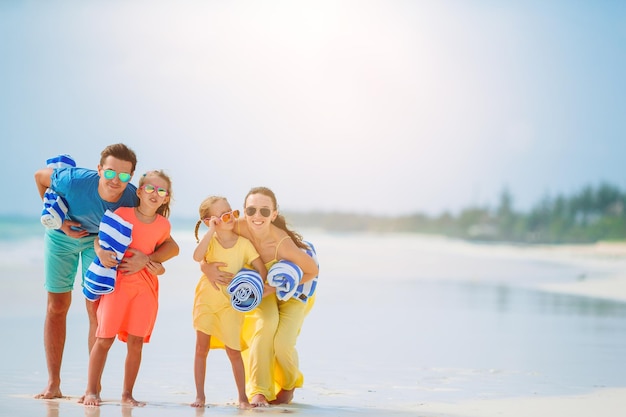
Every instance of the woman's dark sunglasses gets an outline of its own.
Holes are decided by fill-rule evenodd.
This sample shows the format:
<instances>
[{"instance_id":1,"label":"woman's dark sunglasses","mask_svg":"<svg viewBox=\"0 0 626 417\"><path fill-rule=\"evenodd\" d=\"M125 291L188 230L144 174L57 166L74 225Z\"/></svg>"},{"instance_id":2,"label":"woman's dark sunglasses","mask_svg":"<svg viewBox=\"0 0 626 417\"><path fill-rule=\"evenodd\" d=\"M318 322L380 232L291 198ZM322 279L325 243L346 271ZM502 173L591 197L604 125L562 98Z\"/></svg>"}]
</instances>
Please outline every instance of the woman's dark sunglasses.
<instances>
[{"instance_id":1,"label":"woman's dark sunglasses","mask_svg":"<svg viewBox=\"0 0 626 417\"><path fill-rule=\"evenodd\" d=\"M264 207L258 209L259 213L264 217L270 217L272 211L268 208ZM247 216L252 216L257 212L257 208L255 207L250 206L245 208L245 212Z\"/></svg>"}]
</instances>

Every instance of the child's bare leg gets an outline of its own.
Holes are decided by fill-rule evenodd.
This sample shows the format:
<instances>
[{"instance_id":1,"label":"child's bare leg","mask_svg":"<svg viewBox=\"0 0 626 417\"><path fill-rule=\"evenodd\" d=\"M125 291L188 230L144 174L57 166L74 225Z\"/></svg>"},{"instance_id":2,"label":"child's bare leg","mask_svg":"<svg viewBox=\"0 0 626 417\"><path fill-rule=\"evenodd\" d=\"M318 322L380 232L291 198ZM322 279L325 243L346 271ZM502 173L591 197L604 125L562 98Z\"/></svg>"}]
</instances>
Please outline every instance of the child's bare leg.
<instances>
[{"instance_id":1,"label":"child's bare leg","mask_svg":"<svg viewBox=\"0 0 626 417\"><path fill-rule=\"evenodd\" d=\"M246 409L253 407L248 400L245 390L245 371L241 353L240 351L232 349L227 346L226 345L225 349L230 361L238 392L238 403L239 408Z\"/></svg>"},{"instance_id":2,"label":"child's bare leg","mask_svg":"<svg viewBox=\"0 0 626 417\"><path fill-rule=\"evenodd\" d=\"M114 337L112 338L96 338L90 353L88 368L88 379L86 391L84 396L80 402L87 406L99 406L101 402L100 395L101 378L109 351L115 339Z\"/></svg>"},{"instance_id":3,"label":"child's bare leg","mask_svg":"<svg viewBox=\"0 0 626 417\"><path fill-rule=\"evenodd\" d=\"M206 371L206 362L210 347L210 336L200 331L196 331L196 343L194 361L194 376L196 387L196 400L190 405L193 407L205 407L205 394L204 390Z\"/></svg>"},{"instance_id":4,"label":"child's bare leg","mask_svg":"<svg viewBox=\"0 0 626 417\"><path fill-rule=\"evenodd\" d=\"M127 355L125 365L124 385L121 400L122 404L126 404L134 406L141 406L145 405L145 402L140 402L134 399L132 392L134 387L139 370L141 362L143 342L143 337L129 335L127 342Z\"/></svg>"},{"instance_id":5,"label":"child's bare leg","mask_svg":"<svg viewBox=\"0 0 626 417\"><path fill-rule=\"evenodd\" d=\"M101 397L97 394L86 394L78 401L83 403L83 405L88 406L100 406L101 402Z\"/></svg>"}]
</instances>

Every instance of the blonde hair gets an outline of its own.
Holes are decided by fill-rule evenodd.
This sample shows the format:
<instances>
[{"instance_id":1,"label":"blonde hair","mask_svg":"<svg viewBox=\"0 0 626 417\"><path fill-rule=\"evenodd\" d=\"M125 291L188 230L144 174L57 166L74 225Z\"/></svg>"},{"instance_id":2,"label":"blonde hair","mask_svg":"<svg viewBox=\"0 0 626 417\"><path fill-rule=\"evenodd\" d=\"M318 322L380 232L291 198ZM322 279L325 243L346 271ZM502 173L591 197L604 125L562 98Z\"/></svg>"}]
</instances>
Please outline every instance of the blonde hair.
<instances>
[{"instance_id":1,"label":"blonde hair","mask_svg":"<svg viewBox=\"0 0 626 417\"><path fill-rule=\"evenodd\" d=\"M199 212L200 220L198 220L195 226L195 230L194 232L197 243L199 242L198 232L200 225L203 221L203 219L211 217L211 209L214 203L222 200L227 201L226 197L218 196L210 196L205 199L201 203L199 208Z\"/></svg>"},{"instance_id":2,"label":"blonde hair","mask_svg":"<svg viewBox=\"0 0 626 417\"><path fill-rule=\"evenodd\" d=\"M169 217L170 211L170 203L172 200L172 182L169 176L162 170L151 170L153 171L148 171L141 176L139 180L138 188L142 187L146 181L146 177L149 175L154 175L158 176L168 183L168 193L169 199L165 202L158 208L156 212L164 217Z\"/></svg>"}]
</instances>

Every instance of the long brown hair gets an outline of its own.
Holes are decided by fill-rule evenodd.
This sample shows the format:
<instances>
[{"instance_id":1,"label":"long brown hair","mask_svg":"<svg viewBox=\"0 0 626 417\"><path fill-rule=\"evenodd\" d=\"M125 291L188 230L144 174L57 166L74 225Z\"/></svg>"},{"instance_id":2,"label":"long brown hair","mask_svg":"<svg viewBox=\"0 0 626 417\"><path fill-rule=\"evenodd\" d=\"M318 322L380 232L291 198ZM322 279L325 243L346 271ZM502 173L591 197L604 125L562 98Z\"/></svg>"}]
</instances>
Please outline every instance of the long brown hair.
<instances>
[{"instance_id":1,"label":"long brown hair","mask_svg":"<svg viewBox=\"0 0 626 417\"><path fill-rule=\"evenodd\" d=\"M156 211L156 213L161 215L166 218L169 217L170 211L170 204L172 200L172 183L170 177L162 170L153 170L145 173L140 177L138 187L139 189L145 183L146 177L150 174L156 175L160 177L167 182L168 186L168 193L169 199L160 206Z\"/></svg>"},{"instance_id":2,"label":"long brown hair","mask_svg":"<svg viewBox=\"0 0 626 417\"><path fill-rule=\"evenodd\" d=\"M298 233L290 229L287 224L286 219L279 211L277 216L272 223L279 228L285 231L296 245L297 246L302 249L308 249L308 247L303 241L302 236ZM261 194L266 196L270 198L274 206L274 210L278 211L278 205L276 197L273 191L266 187L253 187L247 194L244 200L244 208L245 210L247 198L251 195L256 194Z\"/></svg>"}]
</instances>

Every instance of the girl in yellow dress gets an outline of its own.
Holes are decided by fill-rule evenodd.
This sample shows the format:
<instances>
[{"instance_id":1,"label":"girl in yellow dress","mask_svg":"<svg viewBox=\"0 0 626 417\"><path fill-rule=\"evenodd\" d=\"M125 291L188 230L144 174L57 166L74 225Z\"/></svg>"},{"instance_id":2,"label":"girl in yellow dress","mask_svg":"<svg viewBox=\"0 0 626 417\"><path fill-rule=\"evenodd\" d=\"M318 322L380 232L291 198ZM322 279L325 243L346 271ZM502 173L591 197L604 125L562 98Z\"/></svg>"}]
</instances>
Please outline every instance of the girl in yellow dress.
<instances>
[{"instance_id":1,"label":"girl in yellow dress","mask_svg":"<svg viewBox=\"0 0 626 417\"><path fill-rule=\"evenodd\" d=\"M194 373L197 395L192 407L205 407L204 387L206 371L206 361L210 348L221 348L225 349L231 364L238 392L238 408L251 408L245 392L245 371L241 351L247 347L240 336L245 314L233 308L227 286L209 281L204 274L196 287L193 311L193 324L196 331L196 344L194 364ZM268 273L258 253L250 241L234 232L235 221L239 216L239 210L232 210L227 200L219 196L211 196L203 201L199 209L200 219L196 225L195 234L198 244L192 257L198 262L223 262L221 270L235 274L245 267L252 267L258 271L264 281ZM202 222L209 228L202 238L198 241L198 228Z\"/></svg>"}]
</instances>

